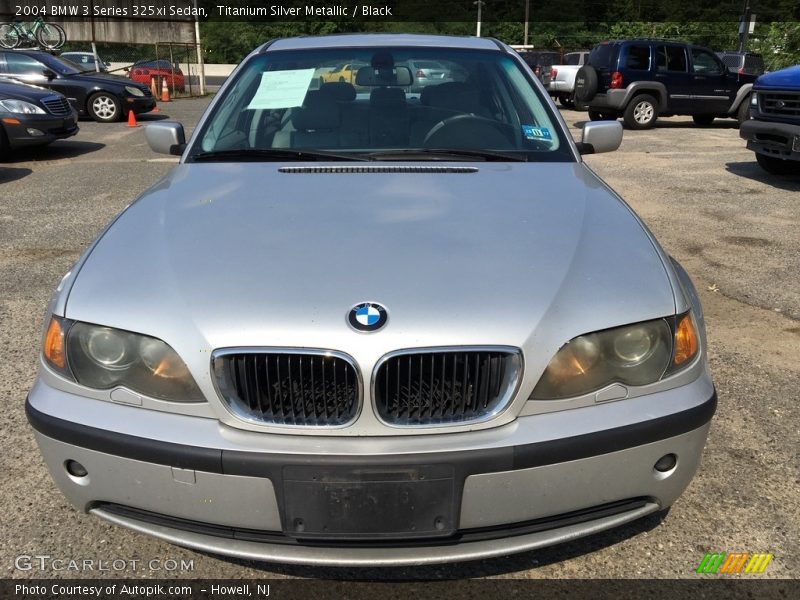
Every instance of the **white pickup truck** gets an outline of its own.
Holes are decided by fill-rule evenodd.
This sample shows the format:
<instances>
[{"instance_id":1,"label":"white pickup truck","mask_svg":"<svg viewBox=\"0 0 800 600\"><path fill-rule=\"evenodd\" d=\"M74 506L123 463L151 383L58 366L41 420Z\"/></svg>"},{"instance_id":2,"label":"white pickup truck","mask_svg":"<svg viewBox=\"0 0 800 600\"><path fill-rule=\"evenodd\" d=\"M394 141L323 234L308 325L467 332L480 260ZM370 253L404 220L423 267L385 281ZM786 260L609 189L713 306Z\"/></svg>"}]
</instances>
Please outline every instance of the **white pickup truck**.
<instances>
[{"instance_id":1,"label":"white pickup truck","mask_svg":"<svg viewBox=\"0 0 800 600\"><path fill-rule=\"evenodd\" d=\"M575 106L574 90L576 75L581 66L583 66L588 59L590 51L577 51L564 54L564 64L553 66L551 70L551 78L548 88L550 95L558 99L563 106L571 108Z\"/></svg>"}]
</instances>

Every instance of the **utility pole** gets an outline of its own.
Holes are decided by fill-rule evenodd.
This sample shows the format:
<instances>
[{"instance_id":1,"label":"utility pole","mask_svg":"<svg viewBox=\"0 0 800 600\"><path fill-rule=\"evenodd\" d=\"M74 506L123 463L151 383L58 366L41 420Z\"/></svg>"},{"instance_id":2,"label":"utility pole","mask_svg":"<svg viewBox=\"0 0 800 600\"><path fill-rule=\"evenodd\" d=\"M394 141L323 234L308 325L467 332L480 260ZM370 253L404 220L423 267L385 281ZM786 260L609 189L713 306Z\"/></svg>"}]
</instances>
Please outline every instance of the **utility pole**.
<instances>
[{"instance_id":1,"label":"utility pole","mask_svg":"<svg viewBox=\"0 0 800 600\"><path fill-rule=\"evenodd\" d=\"M472 3L478 7L477 14L477 20L476 37L481 37L481 27L482 11L481 13L482 6L485 2L482 0L477 0Z\"/></svg>"},{"instance_id":2,"label":"utility pole","mask_svg":"<svg viewBox=\"0 0 800 600\"><path fill-rule=\"evenodd\" d=\"M204 59L202 53L202 49L200 33L199 19L197 15L198 12L197 7L198 7L197 0L194 0L195 16L195 37L196 51L199 73L199 92L201 96L204 96L206 92L206 84L204 63Z\"/></svg>"},{"instance_id":3,"label":"utility pole","mask_svg":"<svg viewBox=\"0 0 800 600\"><path fill-rule=\"evenodd\" d=\"M739 44L738 51L742 53L746 51L750 30L750 25L752 14L750 3L750 0L744 0L741 19L740 17L739 36Z\"/></svg>"},{"instance_id":4,"label":"utility pole","mask_svg":"<svg viewBox=\"0 0 800 600\"><path fill-rule=\"evenodd\" d=\"M528 45L529 35L529 18L530 0L526 0L525 5L524 30L524 38L523 43L526 47Z\"/></svg>"}]
</instances>

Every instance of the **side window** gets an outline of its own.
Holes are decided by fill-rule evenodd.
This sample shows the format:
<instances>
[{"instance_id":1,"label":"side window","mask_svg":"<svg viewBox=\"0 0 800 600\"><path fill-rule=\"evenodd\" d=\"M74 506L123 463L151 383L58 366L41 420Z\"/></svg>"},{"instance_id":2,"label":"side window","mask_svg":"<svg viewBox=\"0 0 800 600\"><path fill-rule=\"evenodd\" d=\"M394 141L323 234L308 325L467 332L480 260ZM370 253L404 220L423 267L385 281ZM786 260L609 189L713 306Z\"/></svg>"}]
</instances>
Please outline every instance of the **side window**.
<instances>
[{"instance_id":1,"label":"side window","mask_svg":"<svg viewBox=\"0 0 800 600\"><path fill-rule=\"evenodd\" d=\"M674 72L687 72L687 65L686 54L684 48L675 46L657 46L657 68L659 72L663 72L667 71Z\"/></svg>"},{"instance_id":2,"label":"side window","mask_svg":"<svg viewBox=\"0 0 800 600\"><path fill-rule=\"evenodd\" d=\"M650 46L640 45L633 45L628 48L626 63L626 69L637 70L649 70L650 66Z\"/></svg>"},{"instance_id":3,"label":"side window","mask_svg":"<svg viewBox=\"0 0 800 600\"><path fill-rule=\"evenodd\" d=\"M692 52L693 71L695 74L714 75L720 75L723 71L715 56L710 51L694 48L690 51Z\"/></svg>"},{"instance_id":4,"label":"side window","mask_svg":"<svg viewBox=\"0 0 800 600\"><path fill-rule=\"evenodd\" d=\"M25 55L10 52L5 54L6 66L7 73L20 75L27 74L32 74L41 75L45 65L34 59Z\"/></svg>"}]
</instances>

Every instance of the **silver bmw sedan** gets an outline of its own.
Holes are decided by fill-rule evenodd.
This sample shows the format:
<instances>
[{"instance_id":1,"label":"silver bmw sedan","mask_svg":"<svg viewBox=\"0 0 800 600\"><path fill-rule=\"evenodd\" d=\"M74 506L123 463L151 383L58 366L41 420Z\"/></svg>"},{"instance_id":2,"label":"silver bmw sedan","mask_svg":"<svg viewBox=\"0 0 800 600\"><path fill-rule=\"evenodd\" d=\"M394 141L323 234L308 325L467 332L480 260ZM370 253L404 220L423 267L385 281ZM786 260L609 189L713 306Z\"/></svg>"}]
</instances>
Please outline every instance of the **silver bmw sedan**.
<instances>
[{"instance_id":1,"label":"silver bmw sedan","mask_svg":"<svg viewBox=\"0 0 800 600\"><path fill-rule=\"evenodd\" d=\"M668 508L686 488L698 467L717 399L707 364L703 312L688 274L667 255L631 208L584 164L581 155L615 150L623 134L618 122L587 122L577 144L536 76L513 49L493 39L378 34L282 39L262 45L241 63L207 109L188 142L180 123L158 122L145 130L153 150L180 155L180 165L119 214L64 277L48 306L38 378L27 400L27 413L45 462L64 495L79 510L180 545L247 559L325 565L413 565L506 555L603 531ZM412 66L425 61L447 65L448 80L419 79ZM356 65L348 81L332 81L324 75L340 64Z\"/></svg>"}]
</instances>

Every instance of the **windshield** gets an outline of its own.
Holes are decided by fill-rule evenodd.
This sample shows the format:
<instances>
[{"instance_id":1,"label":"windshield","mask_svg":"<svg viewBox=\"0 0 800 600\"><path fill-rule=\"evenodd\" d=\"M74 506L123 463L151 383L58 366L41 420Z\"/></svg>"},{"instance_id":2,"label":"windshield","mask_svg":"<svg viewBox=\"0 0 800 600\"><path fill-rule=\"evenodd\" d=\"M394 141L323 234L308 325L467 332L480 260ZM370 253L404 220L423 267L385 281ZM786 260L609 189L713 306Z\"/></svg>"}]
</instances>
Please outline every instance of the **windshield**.
<instances>
[{"instance_id":1,"label":"windshield","mask_svg":"<svg viewBox=\"0 0 800 600\"><path fill-rule=\"evenodd\" d=\"M257 156L259 160L285 160L294 151L327 151L327 158L437 160L437 151L454 150L450 158L485 155L519 160L575 161L562 130L545 99L517 59L502 52L416 47L369 47L267 52L250 58L224 92L196 137L188 159L241 155ZM308 159L310 152L294 152L298 160Z\"/></svg>"},{"instance_id":2,"label":"windshield","mask_svg":"<svg viewBox=\"0 0 800 600\"><path fill-rule=\"evenodd\" d=\"M79 68L76 64L68 60L50 55L48 55L40 60L45 63L47 67L62 75L69 75L82 73L83 69Z\"/></svg>"}]
</instances>

